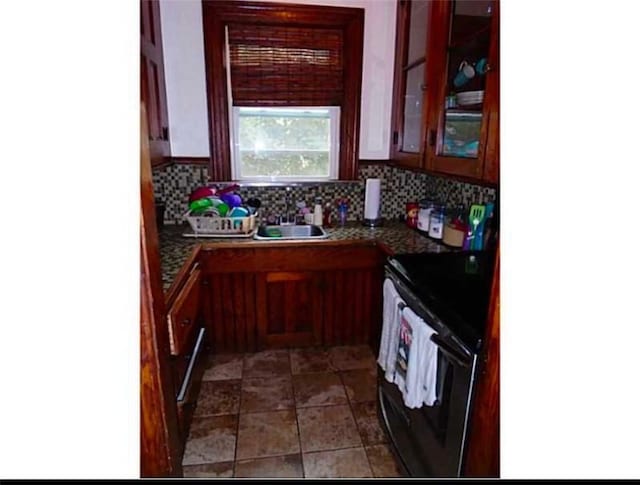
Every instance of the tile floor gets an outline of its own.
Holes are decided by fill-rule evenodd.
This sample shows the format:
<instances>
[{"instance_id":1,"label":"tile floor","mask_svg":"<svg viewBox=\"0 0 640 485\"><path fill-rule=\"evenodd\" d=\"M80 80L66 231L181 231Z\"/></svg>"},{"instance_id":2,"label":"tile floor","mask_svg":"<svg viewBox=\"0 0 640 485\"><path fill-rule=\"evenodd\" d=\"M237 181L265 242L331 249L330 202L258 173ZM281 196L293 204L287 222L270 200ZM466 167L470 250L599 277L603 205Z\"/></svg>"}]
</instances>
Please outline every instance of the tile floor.
<instances>
[{"instance_id":1,"label":"tile floor","mask_svg":"<svg viewBox=\"0 0 640 485\"><path fill-rule=\"evenodd\" d=\"M203 380L183 459L184 477L302 478L342 478L399 477L400 474L376 415L376 361L368 346L345 346L339 347L263 351L252 354L231 354L211 356Z\"/></svg>"}]
</instances>

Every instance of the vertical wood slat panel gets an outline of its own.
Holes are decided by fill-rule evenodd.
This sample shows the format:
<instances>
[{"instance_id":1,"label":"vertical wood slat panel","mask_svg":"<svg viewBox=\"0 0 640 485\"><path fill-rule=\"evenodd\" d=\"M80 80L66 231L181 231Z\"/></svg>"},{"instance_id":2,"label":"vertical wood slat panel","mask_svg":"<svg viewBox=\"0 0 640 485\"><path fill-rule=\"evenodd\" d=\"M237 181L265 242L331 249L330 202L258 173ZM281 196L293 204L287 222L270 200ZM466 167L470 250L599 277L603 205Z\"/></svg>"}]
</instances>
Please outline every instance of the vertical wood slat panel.
<instances>
[{"instance_id":1,"label":"vertical wood slat panel","mask_svg":"<svg viewBox=\"0 0 640 485\"><path fill-rule=\"evenodd\" d=\"M266 274L261 274L256 276L256 309L257 337L257 350L263 350L266 346L266 341L268 318L265 309L267 308L266 281Z\"/></svg>"},{"instance_id":2,"label":"vertical wood slat panel","mask_svg":"<svg viewBox=\"0 0 640 485\"><path fill-rule=\"evenodd\" d=\"M216 353L224 351L224 331L225 323L223 319L222 297L221 286L222 275L219 275L214 278L211 278L211 282L209 286L209 293L211 301L212 312L211 331L212 338L214 342L214 348Z\"/></svg>"},{"instance_id":3,"label":"vertical wood slat panel","mask_svg":"<svg viewBox=\"0 0 640 485\"><path fill-rule=\"evenodd\" d=\"M250 273L244 273L244 290L246 310L246 324L245 328L246 336L246 352L256 352L256 331L257 327L256 316L256 311L255 307L256 303L256 287L254 274Z\"/></svg>"},{"instance_id":4,"label":"vertical wood slat panel","mask_svg":"<svg viewBox=\"0 0 640 485\"><path fill-rule=\"evenodd\" d=\"M335 301L334 338L333 344L342 345L344 341L344 304L343 291L344 271L337 271L335 275L335 282L334 289Z\"/></svg>"},{"instance_id":5,"label":"vertical wood slat panel","mask_svg":"<svg viewBox=\"0 0 640 485\"><path fill-rule=\"evenodd\" d=\"M364 281L366 274L366 270L360 270L354 273L354 288L353 321L353 330L352 343L357 344L365 343L363 341L363 301Z\"/></svg>"},{"instance_id":6,"label":"vertical wood slat panel","mask_svg":"<svg viewBox=\"0 0 640 485\"><path fill-rule=\"evenodd\" d=\"M299 289L298 288L298 284L287 280L282 286L284 287L284 293L283 297L284 303L283 308L284 332L290 334L296 332L296 320L298 316L295 306L298 296Z\"/></svg>"},{"instance_id":7,"label":"vertical wood slat panel","mask_svg":"<svg viewBox=\"0 0 640 485\"><path fill-rule=\"evenodd\" d=\"M285 333L285 297L284 284L275 282L266 282L266 297L264 310L266 315L267 321L265 328L266 330L266 335Z\"/></svg>"},{"instance_id":8,"label":"vertical wood slat panel","mask_svg":"<svg viewBox=\"0 0 640 485\"><path fill-rule=\"evenodd\" d=\"M235 351L235 322L233 304L233 289L232 275L224 275L220 278L222 298L222 305L223 311L225 332L224 337L224 346L227 352L231 352Z\"/></svg>"},{"instance_id":9,"label":"vertical wood slat panel","mask_svg":"<svg viewBox=\"0 0 640 485\"><path fill-rule=\"evenodd\" d=\"M369 270L366 270L363 275L363 295L362 321L363 325L362 330L362 343L369 343L370 335L370 328L372 324L371 317L372 311L371 304L372 306L371 296L372 298L371 287L373 282L372 280L374 276L373 272Z\"/></svg>"},{"instance_id":10,"label":"vertical wood slat panel","mask_svg":"<svg viewBox=\"0 0 640 485\"><path fill-rule=\"evenodd\" d=\"M371 284L371 318L369 326L370 332L370 337L369 342L371 346L375 351L377 353L379 349L379 345L382 323L382 298L383 272L382 268L376 268L372 270L373 276Z\"/></svg>"},{"instance_id":11,"label":"vertical wood slat panel","mask_svg":"<svg viewBox=\"0 0 640 485\"><path fill-rule=\"evenodd\" d=\"M301 287L300 286L297 300L298 304L297 310L298 320L304 325L296 327L299 329L316 334L315 327L317 323L316 316L315 308L318 304L319 293L317 283L317 276L312 274L311 274Z\"/></svg>"},{"instance_id":12,"label":"vertical wood slat panel","mask_svg":"<svg viewBox=\"0 0 640 485\"><path fill-rule=\"evenodd\" d=\"M246 311L245 306L243 274L237 273L232 275L232 287L234 307L235 323L235 352L246 352Z\"/></svg>"},{"instance_id":13,"label":"vertical wood slat panel","mask_svg":"<svg viewBox=\"0 0 640 485\"><path fill-rule=\"evenodd\" d=\"M355 286L355 279L354 277L358 270L356 270L345 272L344 300L345 318L345 333L344 344L353 344L354 328L354 294L357 290Z\"/></svg>"},{"instance_id":14,"label":"vertical wood slat panel","mask_svg":"<svg viewBox=\"0 0 640 485\"><path fill-rule=\"evenodd\" d=\"M314 337L314 345L318 345L322 343L323 337L322 331L323 317L322 313L325 303L323 293L321 290L323 274L315 274L311 281L310 288L313 296L311 298L309 302L312 313L312 329Z\"/></svg>"},{"instance_id":15,"label":"vertical wood slat panel","mask_svg":"<svg viewBox=\"0 0 640 485\"><path fill-rule=\"evenodd\" d=\"M335 314L334 316L335 300L333 291L334 285L334 278L332 273L328 272L324 272L322 275L322 282L324 298L322 312L323 339L322 342L325 347L333 344L334 337L333 332L335 324Z\"/></svg>"},{"instance_id":16,"label":"vertical wood slat panel","mask_svg":"<svg viewBox=\"0 0 640 485\"><path fill-rule=\"evenodd\" d=\"M358 290L355 283L355 277L357 270L344 272L344 284L345 289L342 303L344 318L343 329L344 327L344 344L352 344L354 336L354 308L355 300L354 298L355 294Z\"/></svg>"}]
</instances>

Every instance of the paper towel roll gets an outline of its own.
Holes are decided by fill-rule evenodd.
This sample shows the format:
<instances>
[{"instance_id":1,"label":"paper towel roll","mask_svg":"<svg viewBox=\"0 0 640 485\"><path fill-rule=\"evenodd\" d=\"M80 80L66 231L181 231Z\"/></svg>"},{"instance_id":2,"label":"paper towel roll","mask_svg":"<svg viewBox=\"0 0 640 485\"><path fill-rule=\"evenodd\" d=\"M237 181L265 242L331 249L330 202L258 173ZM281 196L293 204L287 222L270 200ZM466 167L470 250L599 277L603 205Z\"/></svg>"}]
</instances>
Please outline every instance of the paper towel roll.
<instances>
[{"instance_id":1,"label":"paper towel roll","mask_svg":"<svg viewBox=\"0 0 640 485\"><path fill-rule=\"evenodd\" d=\"M365 194L364 219L373 220L379 218L380 202L380 195L381 179L367 179L366 181Z\"/></svg>"}]
</instances>

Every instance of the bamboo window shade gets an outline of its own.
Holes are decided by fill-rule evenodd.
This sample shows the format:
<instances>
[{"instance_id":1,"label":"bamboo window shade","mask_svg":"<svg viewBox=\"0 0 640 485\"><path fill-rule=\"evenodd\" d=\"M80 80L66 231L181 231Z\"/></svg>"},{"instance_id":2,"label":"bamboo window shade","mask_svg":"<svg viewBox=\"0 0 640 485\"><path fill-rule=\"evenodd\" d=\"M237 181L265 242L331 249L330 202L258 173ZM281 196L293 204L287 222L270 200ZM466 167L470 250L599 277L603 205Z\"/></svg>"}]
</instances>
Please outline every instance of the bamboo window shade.
<instances>
[{"instance_id":1,"label":"bamboo window shade","mask_svg":"<svg viewBox=\"0 0 640 485\"><path fill-rule=\"evenodd\" d=\"M228 31L230 62L230 73L233 104L239 106L340 106L343 101L343 31L339 29L308 27L295 27L278 25L228 24Z\"/></svg>"}]
</instances>

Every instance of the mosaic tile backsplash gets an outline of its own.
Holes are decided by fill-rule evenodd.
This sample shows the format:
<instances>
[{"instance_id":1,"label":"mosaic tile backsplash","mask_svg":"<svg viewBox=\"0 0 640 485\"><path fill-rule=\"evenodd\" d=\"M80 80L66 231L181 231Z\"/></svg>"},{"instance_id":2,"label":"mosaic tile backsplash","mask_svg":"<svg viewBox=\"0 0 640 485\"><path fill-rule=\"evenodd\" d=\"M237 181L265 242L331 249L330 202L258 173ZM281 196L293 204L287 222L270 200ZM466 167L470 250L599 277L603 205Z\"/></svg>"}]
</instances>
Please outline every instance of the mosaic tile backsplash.
<instances>
[{"instance_id":1,"label":"mosaic tile backsplash","mask_svg":"<svg viewBox=\"0 0 640 485\"><path fill-rule=\"evenodd\" d=\"M340 198L346 198L349 202L348 220L355 221L362 220L364 209L364 192L366 178L381 178L381 216L385 219L397 219L405 215L405 204L410 201L417 201L426 197L438 199L449 205L463 205L467 207L474 203L485 203L496 200L496 189L406 170L381 163L361 166L358 176L359 180L351 183L322 184L292 188L293 201L304 201L311 208L316 197L321 197L323 205L332 201L336 217L335 201ZM174 164L153 171L154 194L157 200L164 202L165 206L164 223L169 224L178 224L183 222L183 217L187 210L189 194L194 190L208 183L208 168L200 165ZM270 213L279 214L285 209L285 191L283 187L242 187L236 191L245 199L258 198L262 203L261 213L265 216Z\"/></svg>"}]
</instances>

